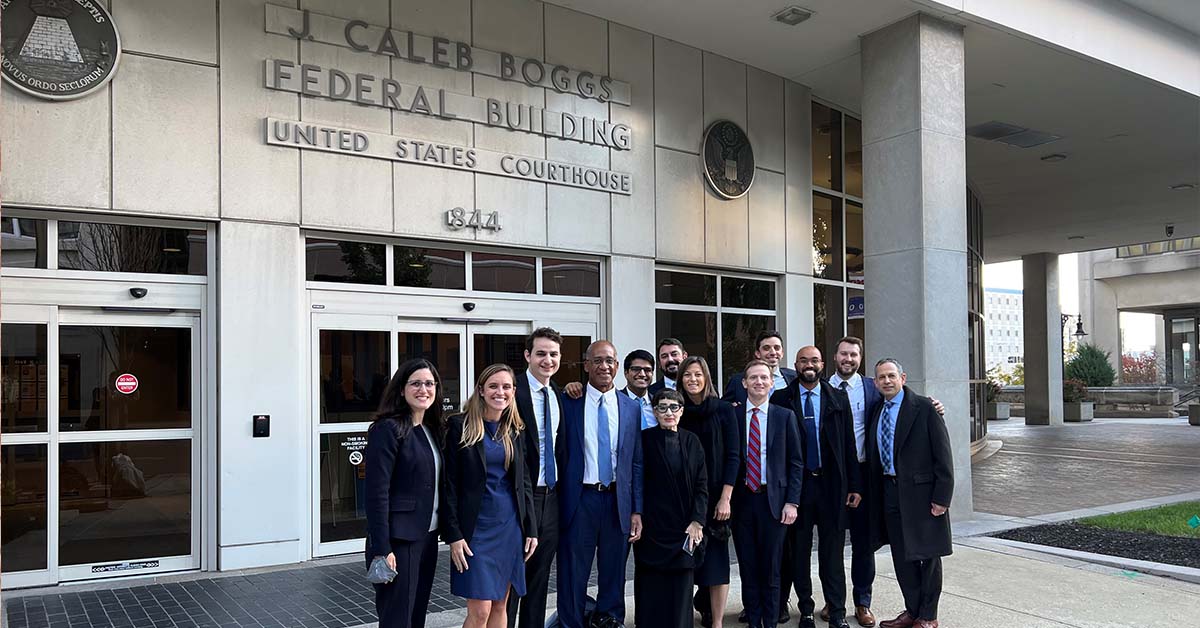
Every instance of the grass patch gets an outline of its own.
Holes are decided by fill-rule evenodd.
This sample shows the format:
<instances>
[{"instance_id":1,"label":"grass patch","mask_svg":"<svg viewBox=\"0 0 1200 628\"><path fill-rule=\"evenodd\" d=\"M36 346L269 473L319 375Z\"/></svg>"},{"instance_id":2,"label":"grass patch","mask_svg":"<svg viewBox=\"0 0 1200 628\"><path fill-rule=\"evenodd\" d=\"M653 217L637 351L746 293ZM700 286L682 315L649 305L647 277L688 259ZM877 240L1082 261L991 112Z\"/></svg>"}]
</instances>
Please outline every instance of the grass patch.
<instances>
[{"instance_id":1,"label":"grass patch","mask_svg":"<svg viewBox=\"0 0 1200 628\"><path fill-rule=\"evenodd\" d=\"M1135 532L1143 532L1166 536L1200 539L1200 528L1192 529L1187 521L1196 515L1200 515L1200 501L1190 501L1148 509L1091 517L1079 520L1081 524L1097 527Z\"/></svg>"}]
</instances>

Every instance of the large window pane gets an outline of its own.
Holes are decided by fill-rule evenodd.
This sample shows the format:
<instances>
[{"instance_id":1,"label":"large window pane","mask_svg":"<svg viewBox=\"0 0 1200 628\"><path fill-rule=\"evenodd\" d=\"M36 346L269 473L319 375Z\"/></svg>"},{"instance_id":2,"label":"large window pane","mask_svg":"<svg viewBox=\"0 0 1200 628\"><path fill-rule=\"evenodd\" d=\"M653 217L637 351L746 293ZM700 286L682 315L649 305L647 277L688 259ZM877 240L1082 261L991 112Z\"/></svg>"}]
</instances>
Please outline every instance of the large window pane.
<instances>
[{"instance_id":1,"label":"large window pane","mask_svg":"<svg viewBox=\"0 0 1200 628\"><path fill-rule=\"evenodd\" d=\"M48 387L47 358L47 327L41 324L17 324L5 323L0 330L0 344L2 348L2 382L0 388L2 403L0 410L0 424L4 433L25 432L45 432L47 428L47 391Z\"/></svg>"},{"instance_id":2,"label":"large window pane","mask_svg":"<svg viewBox=\"0 0 1200 628\"><path fill-rule=\"evenodd\" d=\"M837 341L843 336L843 323L845 319L845 307L843 299L843 289L839 286L831 286L819 284L814 284L814 332L815 344L821 351L826 364L826 374L832 372L830 367L832 363L830 358L835 354Z\"/></svg>"},{"instance_id":3,"label":"large window pane","mask_svg":"<svg viewBox=\"0 0 1200 628\"><path fill-rule=\"evenodd\" d=\"M205 231L171 228L65 221L58 221L58 265L60 269L97 271L205 275L207 256Z\"/></svg>"},{"instance_id":4,"label":"large window pane","mask_svg":"<svg viewBox=\"0 0 1200 628\"><path fill-rule=\"evenodd\" d=\"M473 289L477 291L487 291L536 294L536 269L535 258L513 255L475 252L472 257Z\"/></svg>"},{"instance_id":5,"label":"large window pane","mask_svg":"<svg viewBox=\"0 0 1200 628\"><path fill-rule=\"evenodd\" d=\"M192 481L191 468L191 440L131 441L96 443L69 443L60 445L59 557L63 566L191 554Z\"/></svg>"},{"instance_id":6,"label":"large window pane","mask_svg":"<svg viewBox=\"0 0 1200 628\"><path fill-rule=\"evenodd\" d=\"M845 256L847 281L852 283L863 284L865 275L864 271L865 263L864 249L865 245L863 215L863 209L861 205L848 201L846 205L845 225L846 241Z\"/></svg>"},{"instance_id":7,"label":"large window pane","mask_svg":"<svg viewBox=\"0 0 1200 628\"><path fill-rule=\"evenodd\" d=\"M394 250L394 280L396 286L462 290L466 287L465 253L462 251L396 246Z\"/></svg>"},{"instance_id":8,"label":"large window pane","mask_svg":"<svg viewBox=\"0 0 1200 628\"><path fill-rule=\"evenodd\" d=\"M813 247L812 256L814 277L843 281L842 220L841 200L821 194L813 194Z\"/></svg>"},{"instance_id":9,"label":"large window pane","mask_svg":"<svg viewBox=\"0 0 1200 628\"><path fill-rule=\"evenodd\" d=\"M0 448L0 477L2 481L0 488L0 528L2 532L2 551L0 562L4 572L10 572L43 569L47 568L47 446L42 444L7 446Z\"/></svg>"},{"instance_id":10,"label":"large window pane","mask_svg":"<svg viewBox=\"0 0 1200 628\"><path fill-rule=\"evenodd\" d=\"M542 262L543 272L543 294L552 295L591 297L600 297L600 262L565 259L543 258Z\"/></svg>"},{"instance_id":11,"label":"large window pane","mask_svg":"<svg viewBox=\"0 0 1200 628\"><path fill-rule=\"evenodd\" d=\"M845 116L845 193L862 198L863 194L862 147L862 125L861 121L850 116Z\"/></svg>"},{"instance_id":12,"label":"large window pane","mask_svg":"<svg viewBox=\"0 0 1200 628\"><path fill-rule=\"evenodd\" d=\"M775 283L771 281L766 281L724 276L721 280L721 306L726 307L749 309L775 309Z\"/></svg>"},{"instance_id":13,"label":"large window pane","mask_svg":"<svg viewBox=\"0 0 1200 628\"><path fill-rule=\"evenodd\" d=\"M587 347L594 340L589 336L563 336L563 341L560 352L560 367L558 371L551 379L561 387L571 382L582 382L586 380L583 369L583 357ZM618 359L623 359L624 355L619 355ZM628 353L632 348L623 352Z\"/></svg>"},{"instance_id":14,"label":"large window pane","mask_svg":"<svg viewBox=\"0 0 1200 628\"><path fill-rule=\"evenodd\" d=\"M456 333L450 334L423 333L417 332L400 332L398 336L399 364L414 358L423 358L434 364L438 371L442 386L442 408L444 415L459 411L462 406L462 383L460 378L461 348L460 335Z\"/></svg>"},{"instance_id":15,"label":"large window pane","mask_svg":"<svg viewBox=\"0 0 1200 628\"><path fill-rule=\"evenodd\" d=\"M715 306L717 302L716 277L712 275L658 270L655 274L656 292L656 302L689 305Z\"/></svg>"},{"instance_id":16,"label":"large window pane","mask_svg":"<svg viewBox=\"0 0 1200 628\"><path fill-rule=\"evenodd\" d=\"M365 422L372 420L390 376L389 363L388 332L378 331L320 330L320 341L321 423Z\"/></svg>"},{"instance_id":17,"label":"large window pane","mask_svg":"<svg viewBox=\"0 0 1200 628\"><path fill-rule=\"evenodd\" d=\"M478 377L488 366L498 363L508 364L516 373L520 373L528 367L524 357L526 335L512 335L476 333L473 338L474 346L474 367L470 377L472 386L476 383Z\"/></svg>"},{"instance_id":18,"label":"large window pane","mask_svg":"<svg viewBox=\"0 0 1200 628\"><path fill-rule=\"evenodd\" d=\"M386 281L385 265L386 253L386 246L382 244L328 240L310 238L306 239L306 280L313 281L384 285Z\"/></svg>"},{"instance_id":19,"label":"large window pane","mask_svg":"<svg viewBox=\"0 0 1200 628\"><path fill-rule=\"evenodd\" d=\"M841 191L842 187L841 158L842 146L841 113L814 101L812 105L812 146L813 184L830 190Z\"/></svg>"},{"instance_id":20,"label":"large window pane","mask_svg":"<svg viewBox=\"0 0 1200 628\"><path fill-rule=\"evenodd\" d=\"M60 431L168 428L192 427L191 352L191 332L189 328L155 327L72 326L60 326Z\"/></svg>"},{"instance_id":21,"label":"large window pane","mask_svg":"<svg viewBox=\"0 0 1200 628\"><path fill-rule=\"evenodd\" d=\"M707 360L711 371L717 370L717 314L710 312L700 312L659 309L656 312L656 338L672 337L682 341L688 354L702 356ZM656 376L659 380L663 376L661 372ZM714 383L719 388L722 383ZM653 354L654 348L648 348Z\"/></svg>"},{"instance_id":22,"label":"large window pane","mask_svg":"<svg viewBox=\"0 0 1200 628\"><path fill-rule=\"evenodd\" d=\"M723 363L720 381L713 384L721 391L733 374L742 372L747 362L753 357L756 337L760 332L775 328L775 316L768 316L721 313L722 333L722 353ZM784 365L790 361L785 354ZM714 365L710 363L710 369L715 369Z\"/></svg>"},{"instance_id":23,"label":"large window pane","mask_svg":"<svg viewBox=\"0 0 1200 628\"><path fill-rule=\"evenodd\" d=\"M365 433L320 434L320 542L330 542L366 537L365 498L365 450L367 437Z\"/></svg>"},{"instance_id":24,"label":"large window pane","mask_svg":"<svg viewBox=\"0 0 1200 628\"><path fill-rule=\"evenodd\" d=\"M47 220L4 217L0 221L0 266L7 268L47 268Z\"/></svg>"}]
</instances>

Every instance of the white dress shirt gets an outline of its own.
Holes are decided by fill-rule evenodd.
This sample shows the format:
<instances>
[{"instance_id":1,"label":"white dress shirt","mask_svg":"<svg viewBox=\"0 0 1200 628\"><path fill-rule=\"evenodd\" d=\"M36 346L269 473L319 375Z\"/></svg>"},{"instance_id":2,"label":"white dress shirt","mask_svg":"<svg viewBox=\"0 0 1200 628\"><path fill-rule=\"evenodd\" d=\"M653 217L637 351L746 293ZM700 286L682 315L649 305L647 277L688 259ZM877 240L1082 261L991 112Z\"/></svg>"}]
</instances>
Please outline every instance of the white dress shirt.
<instances>
[{"instance_id":1,"label":"white dress shirt","mask_svg":"<svg viewBox=\"0 0 1200 628\"><path fill-rule=\"evenodd\" d=\"M611 451L607 453L612 459L613 479L615 480L617 469L617 450L619 430L619 414L616 387L611 388L602 394L589 383L586 388L586 400L584 410L584 465L583 484L599 484L597 425L598 407L601 397L603 397L609 425Z\"/></svg>"},{"instance_id":2,"label":"white dress shirt","mask_svg":"<svg viewBox=\"0 0 1200 628\"><path fill-rule=\"evenodd\" d=\"M431 518L431 523L428 531L433 532L437 530L439 524L437 503L439 503L439 493L441 466L441 456L433 436L427 425L422 423L421 427L424 433L430 448L434 461L434 506Z\"/></svg>"},{"instance_id":3,"label":"white dress shirt","mask_svg":"<svg viewBox=\"0 0 1200 628\"><path fill-rule=\"evenodd\" d=\"M865 391L863 378L856 372L847 380L843 380L838 373L829 378L830 384L836 388L840 388L843 381L847 382L847 392L852 410L857 457L860 463L866 461L865 436L867 418L865 412Z\"/></svg>"},{"instance_id":4,"label":"white dress shirt","mask_svg":"<svg viewBox=\"0 0 1200 628\"><path fill-rule=\"evenodd\" d=\"M542 388L548 388L548 394L551 401L549 414L550 420L550 434L552 439L557 437L557 430L560 420L556 394L553 388L542 384L527 369L526 373L530 389L532 405L538 425L537 438L540 462L536 487L546 487L545 472L547 463L546 458L545 429L542 418L546 416L543 398L541 392ZM553 444L558 445L556 440Z\"/></svg>"},{"instance_id":5,"label":"white dress shirt","mask_svg":"<svg viewBox=\"0 0 1200 628\"><path fill-rule=\"evenodd\" d=\"M676 380L664 376L663 381L664 386L669 389L676 390Z\"/></svg>"},{"instance_id":6,"label":"white dress shirt","mask_svg":"<svg viewBox=\"0 0 1200 628\"><path fill-rule=\"evenodd\" d=\"M782 390L787 387L787 381L778 367L772 371L772 392L778 390Z\"/></svg>"},{"instance_id":7,"label":"white dress shirt","mask_svg":"<svg viewBox=\"0 0 1200 628\"><path fill-rule=\"evenodd\" d=\"M748 400L744 417L746 429L747 441L745 455L748 457L750 453L750 445L749 440L751 421L753 410L757 409L760 432L760 478L764 486L768 483L767 458L767 422L768 418L769 399L764 401L760 406L752 406Z\"/></svg>"}]
</instances>

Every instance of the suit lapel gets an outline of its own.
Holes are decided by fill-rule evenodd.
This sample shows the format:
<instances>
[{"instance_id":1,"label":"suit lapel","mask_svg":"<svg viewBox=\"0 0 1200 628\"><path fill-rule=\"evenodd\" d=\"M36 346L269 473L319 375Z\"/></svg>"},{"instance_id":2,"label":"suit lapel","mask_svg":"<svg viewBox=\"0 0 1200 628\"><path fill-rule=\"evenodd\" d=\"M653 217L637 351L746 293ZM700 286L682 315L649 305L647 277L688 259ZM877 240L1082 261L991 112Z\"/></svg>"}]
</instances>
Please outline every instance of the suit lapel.
<instances>
[{"instance_id":1,"label":"suit lapel","mask_svg":"<svg viewBox=\"0 0 1200 628\"><path fill-rule=\"evenodd\" d=\"M522 373L518 378L516 386L516 391L518 410L521 414L522 418L528 429L532 430L534 434L538 433L540 422L533 407L532 398L532 394L526 373Z\"/></svg>"},{"instance_id":2,"label":"suit lapel","mask_svg":"<svg viewBox=\"0 0 1200 628\"><path fill-rule=\"evenodd\" d=\"M913 426L915 409L912 399L913 393L905 386L904 391L905 395L898 412L897 421L893 446L895 454L898 454L901 449Z\"/></svg>"}]
</instances>

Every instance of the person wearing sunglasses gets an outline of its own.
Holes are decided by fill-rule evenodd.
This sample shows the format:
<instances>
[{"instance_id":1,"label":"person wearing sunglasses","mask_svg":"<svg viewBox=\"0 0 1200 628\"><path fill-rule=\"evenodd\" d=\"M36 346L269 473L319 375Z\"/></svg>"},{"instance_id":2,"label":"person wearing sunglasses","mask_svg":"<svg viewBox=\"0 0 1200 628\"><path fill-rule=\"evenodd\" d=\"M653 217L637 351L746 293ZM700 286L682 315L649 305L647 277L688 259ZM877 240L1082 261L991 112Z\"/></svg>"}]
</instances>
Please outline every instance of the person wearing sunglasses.
<instances>
[{"instance_id":1,"label":"person wearing sunglasses","mask_svg":"<svg viewBox=\"0 0 1200 628\"><path fill-rule=\"evenodd\" d=\"M653 410L657 427L642 431L643 470L647 480L644 486L643 536L634 546L635 564L634 586L635 626L641 628L684 628L692 625L691 599L695 562L703 553L703 527L708 509L708 483L702 447L698 436L678 427L683 410L683 397L677 392L666 388L653 396Z\"/></svg>"}]
</instances>

